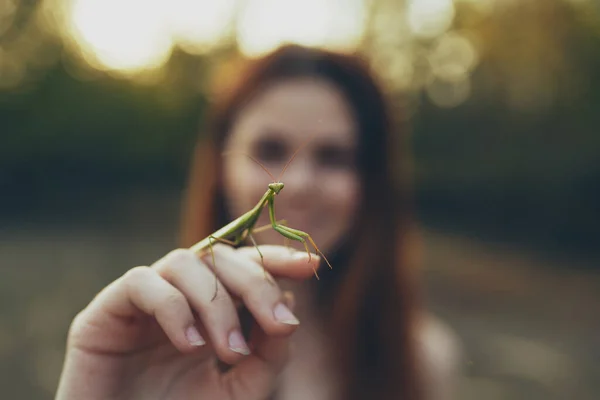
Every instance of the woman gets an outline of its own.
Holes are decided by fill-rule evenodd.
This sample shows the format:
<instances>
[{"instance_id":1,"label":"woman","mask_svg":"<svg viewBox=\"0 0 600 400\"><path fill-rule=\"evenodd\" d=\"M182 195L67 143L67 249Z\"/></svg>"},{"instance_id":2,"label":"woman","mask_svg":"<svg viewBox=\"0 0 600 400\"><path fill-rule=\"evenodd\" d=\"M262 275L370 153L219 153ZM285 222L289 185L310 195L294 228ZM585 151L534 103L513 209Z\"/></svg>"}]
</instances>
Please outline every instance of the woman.
<instances>
[{"instance_id":1,"label":"woman","mask_svg":"<svg viewBox=\"0 0 600 400\"><path fill-rule=\"evenodd\" d=\"M208 138L200 142L192 166L183 223L183 247L188 247L253 207L272 179L247 154L275 173L282 170L296 150L300 149L282 179L286 186L275 199L276 218L285 219L288 226L309 232L334 269L320 268L320 280L308 279L321 260L315 253L310 257L294 242L296 250L272 244L284 241L278 233L268 229L252 236L260 244L266 270L275 280L265 279L258 250L250 243L237 249L221 244L214 245L214 262L211 254L197 255L182 249L173 251L149 267L136 267L103 290L75 319L70 330L67 355L57 399L87 398L202 399L440 399L447 392L446 367L434 373L426 366L435 364L422 339L433 332L419 311L417 275L413 265L414 231L410 193L407 188L404 140L394 129L381 92L361 58L287 45L253 64L215 108ZM265 210L257 225L269 225L269 213ZM446 345L441 353L451 354Z\"/></svg>"}]
</instances>

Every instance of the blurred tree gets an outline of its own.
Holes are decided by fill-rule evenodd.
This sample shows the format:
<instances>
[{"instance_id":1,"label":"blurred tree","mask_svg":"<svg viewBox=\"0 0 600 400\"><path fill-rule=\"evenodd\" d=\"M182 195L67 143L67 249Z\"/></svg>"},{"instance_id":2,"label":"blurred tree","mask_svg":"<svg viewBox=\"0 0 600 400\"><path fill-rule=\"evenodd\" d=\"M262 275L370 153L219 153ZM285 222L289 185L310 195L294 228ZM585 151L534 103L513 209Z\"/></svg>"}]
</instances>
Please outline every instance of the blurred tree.
<instances>
[{"instance_id":1,"label":"blurred tree","mask_svg":"<svg viewBox=\"0 0 600 400\"><path fill-rule=\"evenodd\" d=\"M407 112L413 135L421 212L426 222L497 234L514 239L595 251L600 199L600 137L597 133L600 120L600 25L599 10L594 2L571 2L564 0L496 1L438 0L436 14L419 9L419 2L384 0L370 3L366 33L362 45L389 90ZM215 94L207 84L213 77L226 83L239 59L234 36L201 55L192 55L176 48L164 68L131 78L92 69L68 44L70 39L60 35L63 0L28 1L0 0L0 208L5 214L40 206L56 196L69 197L74 191L113 190L120 186L182 187L190 146L198 133L205 107Z\"/></svg>"}]
</instances>

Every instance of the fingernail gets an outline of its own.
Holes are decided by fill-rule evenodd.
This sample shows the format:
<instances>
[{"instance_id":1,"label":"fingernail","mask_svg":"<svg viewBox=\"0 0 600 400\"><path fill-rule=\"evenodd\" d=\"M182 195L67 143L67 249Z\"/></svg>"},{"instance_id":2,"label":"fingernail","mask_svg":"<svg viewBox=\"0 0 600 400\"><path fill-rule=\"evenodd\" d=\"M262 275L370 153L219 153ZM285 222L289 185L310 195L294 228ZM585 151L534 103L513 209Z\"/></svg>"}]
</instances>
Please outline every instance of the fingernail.
<instances>
[{"instance_id":1,"label":"fingernail","mask_svg":"<svg viewBox=\"0 0 600 400\"><path fill-rule=\"evenodd\" d=\"M290 325L298 325L299 321L289 309L282 303L278 303L275 307L273 313L275 318L278 322Z\"/></svg>"},{"instance_id":2,"label":"fingernail","mask_svg":"<svg viewBox=\"0 0 600 400\"><path fill-rule=\"evenodd\" d=\"M201 346L207 343L205 341L202 337L195 326L191 326L189 327L188 327L185 334L188 341L192 346Z\"/></svg>"},{"instance_id":3,"label":"fingernail","mask_svg":"<svg viewBox=\"0 0 600 400\"><path fill-rule=\"evenodd\" d=\"M243 355L250 355L250 350L247 345L243 336L239 330L233 330L230 334L228 339L229 345L230 350Z\"/></svg>"}]
</instances>

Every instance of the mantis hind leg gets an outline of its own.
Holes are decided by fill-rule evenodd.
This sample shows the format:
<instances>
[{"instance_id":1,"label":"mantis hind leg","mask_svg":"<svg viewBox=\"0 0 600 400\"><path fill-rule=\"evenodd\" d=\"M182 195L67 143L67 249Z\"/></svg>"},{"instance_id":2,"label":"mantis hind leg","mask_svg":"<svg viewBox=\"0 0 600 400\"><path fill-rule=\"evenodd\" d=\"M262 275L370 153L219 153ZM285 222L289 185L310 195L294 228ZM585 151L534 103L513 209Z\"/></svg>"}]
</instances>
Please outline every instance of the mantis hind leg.
<instances>
[{"instance_id":1,"label":"mantis hind leg","mask_svg":"<svg viewBox=\"0 0 600 400\"><path fill-rule=\"evenodd\" d=\"M272 228L273 224L267 224L257 228L252 229L252 233L258 233L266 230L270 228ZM289 251L292 254L293 250L290 246L290 239L282 234L284 242L284 245ZM281 226L287 226L287 220L283 219L282 220L276 221L276 225Z\"/></svg>"},{"instance_id":2,"label":"mantis hind leg","mask_svg":"<svg viewBox=\"0 0 600 400\"><path fill-rule=\"evenodd\" d=\"M268 224L255 228L252 229L252 233L259 233L264 231L270 228L272 228L272 224ZM281 220L275 222L277 223L277 224L286 226L285 225L287 224L287 221L284 219Z\"/></svg>"},{"instance_id":3,"label":"mantis hind leg","mask_svg":"<svg viewBox=\"0 0 600 400\"><path fill-rule=\"evenodd\" d=\"M273 228L283 236L289 239L301 242L304 246L309 256L309 262L311 259L311 254L304 236L310 236L304 232L292 229L286 226L277 225L273 225ZM316 278L320 279L316 269L313 268L313 271ZM316 250L322 255L318 249ZM300 236L297 232L302 234ZM311 243L313 243L311 238ZM328 265L330 263L327 261Z\"/></svg>"},{"instance_id":4,"label":"mantis hind leg","mask_svg":"<svg viewBox=\"0 0 600 400\"><path fill-rule=\"evenodd\" d=\"M332 267L328 260L325 256L320 250L312 238L308 233L295 229L285 226L281 226L281 228L297 236L308 240L314 248L318 255L319 254L323 258L329 267L331 269L333 268ZM308 248L305 240L303 242L308 253Z\"/></svg>"},{"instance_id":5,"label":"mantis hind leg","mask_svg":"<svg viewBox=\"0 0 600 400\"><path fill-rule=\"evenodd\" d=\"M308 233L285 226L277 223L275 216L274 203L273 197L270 197L268 201L269 213L270 220L274 230L278 232L286 238L297 241L301 242L304 246L309 256L309 263L311 259L311 255L306 242L306 239L308 239L315 249L318 254L323 257L331 270L332 266L324 255L318 248L314 242L312 238ZM318 280L320 278L315 269L313 267L313 271Z\"/></svg>"},{"instance_id":6,"label":"mantis hind leg","mask_svg":"<svg viewBox=\"0 0 600 400\"><path fill-rule=\"evenodd\" d=\"M293 251L293 250L290 245L290 240L287 236L283 236L283 239L284 245L288 250L292 255ZM283 221L285 222L278 224L282 226L283 227L287 227L287 223L284 219Z\"/></svg>"}]
</instances>

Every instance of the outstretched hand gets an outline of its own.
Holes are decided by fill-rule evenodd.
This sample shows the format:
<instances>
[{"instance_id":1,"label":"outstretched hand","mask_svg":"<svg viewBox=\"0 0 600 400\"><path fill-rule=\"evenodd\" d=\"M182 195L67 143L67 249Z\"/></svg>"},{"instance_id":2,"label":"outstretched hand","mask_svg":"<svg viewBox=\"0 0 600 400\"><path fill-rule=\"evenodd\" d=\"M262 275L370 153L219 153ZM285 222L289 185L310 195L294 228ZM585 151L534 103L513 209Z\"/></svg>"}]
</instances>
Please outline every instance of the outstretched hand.
<instances>
[{"instance_id":1,"label":"outstretched hand","mask_svg":"<svg viewBox=\"0 0 600 400\"><path fill-rule=\"evenodd\" d=\"M190 250L182 249L174 250L149 267L135 267L107 286L74 319L70 329L65 363L55 399L188 399L192 398L215 399L264 399L273 391L276 378L287 360L289 339L299 323L292 312L293 300L280 289L272 278L282 277L300 280L310 278L320 259L314 253L309 263L307 252L293 252L282 246L260 246L269 280L265 276L258 252L253 247L233 248L223 245L214 245L215 267L209 254L200 258ZM243 307L253 316L254 324L248 341L242 336L239 315ZM217 360L233 366L225 372L219 368ZM215 279L214 270L217 276L217 294L213 301Z\"/></svg>"}]
</instances>

